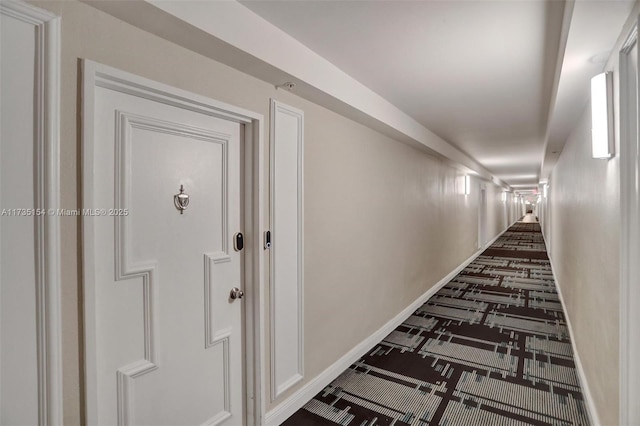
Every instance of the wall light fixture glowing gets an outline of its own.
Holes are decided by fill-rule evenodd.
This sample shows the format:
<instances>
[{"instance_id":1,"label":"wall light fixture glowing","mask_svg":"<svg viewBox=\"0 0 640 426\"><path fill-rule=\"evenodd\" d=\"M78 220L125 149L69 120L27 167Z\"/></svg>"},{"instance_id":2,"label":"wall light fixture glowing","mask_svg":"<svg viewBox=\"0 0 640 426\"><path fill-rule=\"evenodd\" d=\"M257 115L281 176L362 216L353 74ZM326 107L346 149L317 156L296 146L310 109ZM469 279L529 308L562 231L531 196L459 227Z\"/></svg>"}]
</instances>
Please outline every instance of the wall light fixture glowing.
<instances>
[{"instance_id":1,"label":"wall light fixture glowing","mask_svg":"<svg viewBox=\"0 0 640 426\"><path fill-rule=\"evenodd\" d=\"M613 153L613 109L612 86L612 72L606 72L597 75L591 79L591 97L592 119L592 157L598 159L607 159L612 157Z\"/></svg>"},{"instance_id":2,"label":"wall light fixture glowing","mask_svg":"<svg viewBox=\"0 0 640 426\"><path fill-rule=\"evenodd\" d=\"M464 186L464 193L465 195L469 195L471 191L471 186L470 175L465 175Z\"/></svg>"}]
</instances>

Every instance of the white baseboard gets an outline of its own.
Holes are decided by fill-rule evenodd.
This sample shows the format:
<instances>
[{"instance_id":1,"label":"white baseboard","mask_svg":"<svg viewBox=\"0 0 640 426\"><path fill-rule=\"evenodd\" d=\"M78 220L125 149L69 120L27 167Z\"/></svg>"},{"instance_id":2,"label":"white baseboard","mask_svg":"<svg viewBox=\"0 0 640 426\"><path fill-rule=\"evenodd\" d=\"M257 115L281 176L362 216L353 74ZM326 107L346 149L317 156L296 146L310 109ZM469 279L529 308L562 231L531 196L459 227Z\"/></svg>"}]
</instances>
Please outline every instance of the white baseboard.
<instances>
[{"instance_id":1,"label":"white baseboard","mask_svg":"<svg viewBox=\"0 0 640 426\"><path fill-rule=\"evenodd\" d=\"M596 408L580 358L575 342L573 338L574 334L571 322L563 296L561 286L555 273L556 269L550 256L549 257L553 275L556 285L563 310L565 314L566 321L569 332L576 368L580 385L582 389L587 409L591 424L597 426L601 424L599 418ZM545 247L546 245L546 240L543 233L543 239L545 239Z\"/></svg>"},{"instance_id":2,"label":"white baseboard","mask_svg":"<svg viewBox=\"0 0 640 426\"><path fill-rule=\"evenodd\" d=\"M447 284L467 266L481 254L484 248L476 252L453 271L443 278L411 304L388 322L384 326L360 343L319 375L310 381L279 405L267 413L265 417L265 426L275 426L279 425L301 408L317 394L334 380L351 365L363 356L402 323L439 290ZM496 240L505 232L503 230L492 242Z\"/></svg>"},{"instance_id":3,"label":"white baseboard","mask_svg":"<svg viewBox=\"0 0 640 426\"><path fill-rule=\"evenodd\" d=\"M483 246L479 251L481 252L487 249L497 241L497 240L514 224L510 225L490 241ZM480 253L477 253L475 256L477 257Z\"/></svg>"}]
</instances>

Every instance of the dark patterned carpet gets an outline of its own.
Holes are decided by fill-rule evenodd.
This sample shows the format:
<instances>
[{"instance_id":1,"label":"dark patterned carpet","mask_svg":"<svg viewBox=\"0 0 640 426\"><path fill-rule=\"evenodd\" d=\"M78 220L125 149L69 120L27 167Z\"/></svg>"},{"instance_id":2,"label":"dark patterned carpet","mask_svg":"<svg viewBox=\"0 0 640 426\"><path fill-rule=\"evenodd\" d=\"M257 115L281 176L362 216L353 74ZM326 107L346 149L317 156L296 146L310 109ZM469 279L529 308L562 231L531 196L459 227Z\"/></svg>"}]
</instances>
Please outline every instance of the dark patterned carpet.
<instances>
[{"instance_id":1,"label":"dark patterned carpet","mask_svg":"<svg viewBox=\"0 0 640 426\"><path fill-rule=\"evenodd\" d=\"M341 425L365 426L384 425L588 425L589 421L578 379L565 319L538 224L516 223L488 249L395 330L285 422L286 426Z\"/></svg>"}]
</instances>

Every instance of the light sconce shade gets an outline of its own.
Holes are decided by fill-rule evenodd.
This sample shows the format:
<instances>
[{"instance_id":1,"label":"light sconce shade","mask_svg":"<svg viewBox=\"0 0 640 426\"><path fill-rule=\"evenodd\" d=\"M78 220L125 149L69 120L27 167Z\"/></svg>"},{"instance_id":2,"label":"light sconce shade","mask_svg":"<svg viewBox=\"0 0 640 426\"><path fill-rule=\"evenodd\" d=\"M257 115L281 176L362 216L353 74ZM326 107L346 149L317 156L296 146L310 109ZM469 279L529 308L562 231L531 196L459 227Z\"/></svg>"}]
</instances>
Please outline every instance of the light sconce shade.
<instances>
[{"instance_id":1,"label":"light sconce shade","mask_svg":"<svg viewBox=\"0 0 640 426\"><path fill-rule=\"evenodd\" d=\"M502 201L505 202L506 202L507 198L507 193L508 192L504 191L502 193Z\"/></svg>"},{"instance_id":2,"label":"light sconce shade","mask_svg":"<svg viewBox=\"0 0 640 426\"><path fill-rule=\"evenodd\" d=\"M465 175L464 180L464 193L465 195L469 195L471 191L471 186L470 175Z\"/></svg>"},{"instance_id":3,"label":"light sconce shade","mask_svg":"<svg viewBox=\"0 0 640 426\"><path fill-rule=\"evenodd\" d=\"M613 109L612 86L612 72L606 72L595 76L591 80L591 97L592 119L592 157L599 159L607 159L613 156Z\"/></svg>"},{"instance_id":4,"label":"light sconce shade","mask_svg":"<svg viewBox=\"0 0 640 426\"><path fill-rule=\"evenodd\" d=\"M545 183L543 186L543 197L546 199L548 195L548 184Z\"/></svg>"}]
</instances>

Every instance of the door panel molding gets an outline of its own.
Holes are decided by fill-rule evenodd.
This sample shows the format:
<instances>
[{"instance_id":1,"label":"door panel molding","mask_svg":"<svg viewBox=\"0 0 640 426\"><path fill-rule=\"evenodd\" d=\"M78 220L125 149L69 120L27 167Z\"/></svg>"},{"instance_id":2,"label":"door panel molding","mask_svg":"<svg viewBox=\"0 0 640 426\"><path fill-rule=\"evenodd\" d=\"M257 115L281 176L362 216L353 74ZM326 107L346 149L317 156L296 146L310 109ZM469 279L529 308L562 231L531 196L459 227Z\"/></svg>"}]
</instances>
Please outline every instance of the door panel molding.
<instances>
[{"instance_id":1,"label":"door panel molding","mask_svg":"<svg viewBox=\"0 0 640 426\"><path fill-rule=\"evenodd\" d=\"M231 409L231 402L230 369L231 371L230 362L230 343L231 333L228 331L224 333L218 333L215 338L207 348L208 349L222 344L224 377L224 401L223 410L218 413L204 423L203 426L217 426L232 416Z\"/></svg>"},{"instance_id":2,"label":"door panel molding","mask_svg":"<svg viewBox=\"0 0 640 426\"><path fill-rule=\"evenodd\" d=\"M243 321L245 328L244 344L245 352L244 361L246 378L245 411L247 425L261 424L264 413L264 356L264 327L261 320L263 309L263 253L258 247L262 234L264 189L263 180L262 115L146 79L85 59L82 64L82 90L83 208L90 208L95 192L93 178L94 166L94 119L97 88L104 88L185 110L238 123L244 128L240 142L245 147L241 158L243 178L242 196L245 245L243 275L247 295L244 300ZM153 262L130 265L127 250L128 230L126 216L116 216L116 249L117 275L130 277L135 274L147 276L144 282L150 291L147 296L150 313L145 314L145 331L151 344L145 343L145 359L121 368L118 374L118 392L124 405L118 421L124 424L131 420L127 403L131 398L131 380L154 369L153 332ZM94 217L85 215L82 219L85 344L86 424L96 424L98 403L97 388L95 297L94 278L96 274L96 250L94 238L96 226ZM126 208L129 198L127 155L128 134L135 125L141 128L218 143L224 147L229 135L127 113L121 111L116 119L120 148L116 154L116 208ZM214 330L213 315L206 315L210 310L205 305L205 348L222 347L225 372L224 410L214 415L205 424L219 424L230 416L229 377L228 372L230 367L229 342L230 336L226 330ZM211 273L216 264L224 261L221 255L229 255L230 240L225 236L222 252L205 254L204 274L205 284L213 279ZM228 192L223 184L224 197ZM226 217L223 225L228 228Z\"/></svg>"},{"instance_id":3,"label":"door panel molding","mask_svg":"<svg viewBox=\"0 0 640 426\"><path fill-rule=\"evenodd\" d=\"M60 223L58 214L60 192L59 169L60 42L60 18L54 14L22 2L8 0L0 2L0 13L34 26L35 33L34 106L34 150L35 156L34 171L34 209L43 210L46 214L34 216L35 226L36 317L38 396L38 425L63 424L62 381L60 267Z\"/></svg>"},{"instance_id":4,"label":"door panel molding","mask_svg":"<svg viewBox=\"0 0 640 426\"><path fill-rule=\"evenodd\" d=\"M205 306L205 348L209 348L217 344L222 337L227 334L227 329L217 330L216 327L215 313L213 307L213 283L217 274L214 272L221 269L225 266L215 266L231 262L231 258L228 253L220 252L205 255L205 294L204 298Z\"/></svg>"},{"instance_id":5,"label":"door panel molding","mask_svg":"<svg viewBox=\"0 0 640 426\"><path fill-rule=\"evenodd\" d=\"M275 400L287 390L302 380L304 376L304 219L303 185L304 179L303 165L304 155L304 115L302 111L272 99L271 105L270 164L271 175L270 190L271 229L272 237L270 276L270 315L271 401Z\"/></svg>"}]
</instances>

